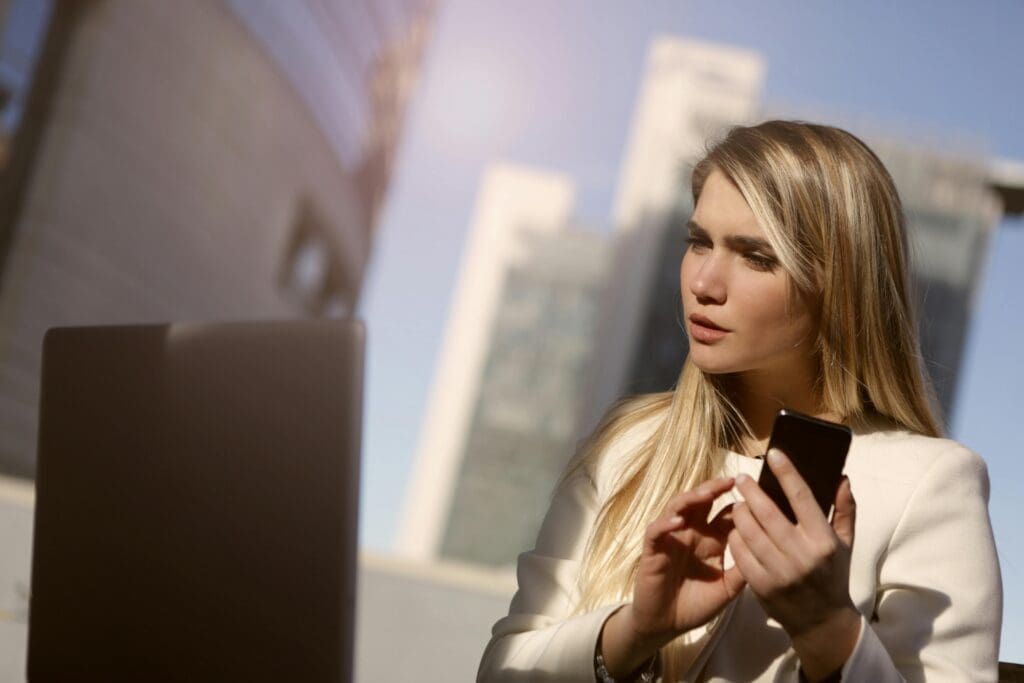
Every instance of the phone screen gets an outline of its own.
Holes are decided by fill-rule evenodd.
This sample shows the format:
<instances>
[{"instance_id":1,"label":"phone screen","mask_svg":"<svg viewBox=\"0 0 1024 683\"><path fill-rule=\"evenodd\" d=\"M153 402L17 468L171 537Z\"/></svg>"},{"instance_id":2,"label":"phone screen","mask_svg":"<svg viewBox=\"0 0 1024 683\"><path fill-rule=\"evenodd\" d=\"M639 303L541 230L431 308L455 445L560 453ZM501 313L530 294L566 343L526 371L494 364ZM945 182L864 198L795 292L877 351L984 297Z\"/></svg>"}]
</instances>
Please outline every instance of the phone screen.
<instances>
[{"instance_id":1,"label":"phone screen","mask_svg":"<svg viewBox=\"0 0 1024 683\"><path fill-rule=\"evenodd\" d=\"M818 419L784 408L777 413L769 443L769 449L778 448L787 455L810 488L823 513L828 516L842 477L842 472L851 440L851 430L843 425ZM759 485L773 500L792 523L796 523L796 517L779 483L766 461L759 476Z\"/></svg>"}]
</instances>

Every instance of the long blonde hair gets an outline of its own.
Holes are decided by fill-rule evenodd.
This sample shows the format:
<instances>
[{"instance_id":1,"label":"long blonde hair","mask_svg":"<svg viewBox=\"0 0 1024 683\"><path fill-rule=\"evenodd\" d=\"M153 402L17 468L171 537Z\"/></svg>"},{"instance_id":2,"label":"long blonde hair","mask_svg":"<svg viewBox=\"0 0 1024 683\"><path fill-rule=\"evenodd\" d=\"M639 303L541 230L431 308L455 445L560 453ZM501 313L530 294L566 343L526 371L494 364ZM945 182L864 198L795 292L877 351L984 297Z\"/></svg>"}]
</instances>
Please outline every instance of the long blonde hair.
<instances>
[{"instance_id":1,"label":"long blonde hair","mask_svg":"<svg viewBox=\"0 0 1024 683\"><path fill-rule=\"evenodd\" d=\"M822 410L839 416L856 429L878 418L911 431L936 437L940 431L932 409L934 399L922 369L916 323L909 289L905 217L893 180L876 155L857 137L835 127L788 121L768 121L755 126L734 128L692 169L691 184L694 206L710 173L717 168L735 184L754 213L798 294L811 301L819 324L814 352L818 364ZM580 570L578 611L631 598L645 527L659 515L670 496L719 475L725 448L738 450L750 430L730 399L729 376L706 374L687 360L673 392L630 398L615 406L578 454L576 466L585 466L624 434L648 419L657 424L649 438L639 445L619 473L598 515ZM671 643L663 653L666 681L675 676Z\"/></svg>"}]
</instances>

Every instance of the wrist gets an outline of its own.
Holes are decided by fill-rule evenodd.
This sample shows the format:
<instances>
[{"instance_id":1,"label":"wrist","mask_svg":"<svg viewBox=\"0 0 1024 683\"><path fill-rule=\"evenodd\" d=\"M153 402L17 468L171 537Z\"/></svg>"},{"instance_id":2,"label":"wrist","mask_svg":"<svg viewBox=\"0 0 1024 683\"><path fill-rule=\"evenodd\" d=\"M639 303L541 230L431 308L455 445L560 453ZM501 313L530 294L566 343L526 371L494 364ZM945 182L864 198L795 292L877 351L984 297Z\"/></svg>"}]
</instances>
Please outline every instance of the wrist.
<instances>
[{"instance_id":1,"label":"wrist","mask_svg":"<svg viewBox=\"0 0 1024 683\"><path fill-rule=\"evenodd\" d=\"M682 633L682 631L674 630L670 627L658 629L643 626L638 618L633 603L627 603L621 610L621 623L623 628L628 631L628 638L633 648L640 652L647 653L655 653Z\"/></svg>"},{"instance_id":2,"label":"wrist","mask_svg":"<svg viewBox=\"0 0 1024 683\"><path fill-rule=\"evenodd\" d=\"M842 668L852 653L859 639L862 617L852 604L838 610L821 623L799 635L792 638L792 644L801 664L801 669L809 681L814 682L824 680Z\"/></svg>"},{"instance_id":3,"label":"wrist","mask_svg":"<svg viewBox=\"0 0 1024 683\"><path fill-rule=\"evenodd\" d=\"M663 644L671 640L671 636L667 637L645 632L638 626L632 603L627 603L606 620L598 639L598 654L601 654L607 668L615 678L623 678L651 660L658 652Z\"/></svg>"}]
</instances>

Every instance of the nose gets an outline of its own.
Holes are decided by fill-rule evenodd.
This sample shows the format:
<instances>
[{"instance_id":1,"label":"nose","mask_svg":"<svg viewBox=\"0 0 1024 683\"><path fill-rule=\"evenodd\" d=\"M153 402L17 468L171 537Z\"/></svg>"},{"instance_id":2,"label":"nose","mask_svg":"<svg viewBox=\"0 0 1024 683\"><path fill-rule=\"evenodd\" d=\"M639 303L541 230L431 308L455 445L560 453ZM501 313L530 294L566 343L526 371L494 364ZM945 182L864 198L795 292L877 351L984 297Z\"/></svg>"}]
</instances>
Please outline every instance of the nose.
<instances>
[{"instance_id":1,"label":"nose","mask_svg":"<svg viewBox=\"0 0 1024 683\"><path fill-rule=\"evenodd\" d=\"M691 292L696 298L699 304L721 304L725 302L727 289L724 268L727 266L712 254L706 254L692 265L691 277L688 285Z\"/></svg>"}]
</instances>

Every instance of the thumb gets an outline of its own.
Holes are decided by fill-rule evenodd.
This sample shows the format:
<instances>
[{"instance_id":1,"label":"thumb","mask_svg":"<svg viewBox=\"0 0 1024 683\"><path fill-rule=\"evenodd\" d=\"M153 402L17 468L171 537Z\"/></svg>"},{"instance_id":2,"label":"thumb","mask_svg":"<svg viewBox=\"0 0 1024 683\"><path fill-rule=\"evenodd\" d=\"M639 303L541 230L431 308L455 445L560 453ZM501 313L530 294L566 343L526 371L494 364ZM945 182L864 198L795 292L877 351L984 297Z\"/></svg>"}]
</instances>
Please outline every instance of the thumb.
<instances>
[{"instance_id":1,"label":"thumb","mask_svg":"<svg viewBox=\"0 0 1024 683\"><path fill-rule=\"evenodd\" d=\"M835 509L831 524L837 536L848 546L852 546L854 538L854 529L856 513L856 502L853 496L849 478L844 476L837 491L835 502Z\"/></svg>"}]
</instances>

